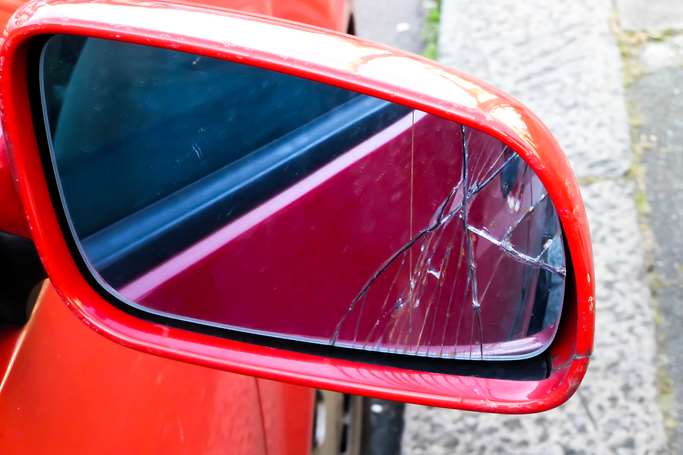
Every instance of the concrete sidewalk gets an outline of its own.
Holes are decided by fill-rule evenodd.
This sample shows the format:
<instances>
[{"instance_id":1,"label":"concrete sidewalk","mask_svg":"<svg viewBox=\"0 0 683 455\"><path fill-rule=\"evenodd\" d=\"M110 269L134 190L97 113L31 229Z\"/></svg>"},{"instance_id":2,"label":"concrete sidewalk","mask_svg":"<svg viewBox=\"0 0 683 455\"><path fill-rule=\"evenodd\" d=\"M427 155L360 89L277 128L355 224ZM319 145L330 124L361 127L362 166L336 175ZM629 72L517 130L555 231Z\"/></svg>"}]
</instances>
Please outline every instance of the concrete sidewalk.
<instances>
[{"instance_id":1,"label":"concrete sidewalk","mask_svg":"<svg viewBox=\"0 0 683 455\"><path fill-rule=\"evenodd\" d=\"M619 49L610 25L615 13L611 3L586 0L528 1L506 0L475 2L467 0L442 0L440 58L444 62L496 85L520 99L546 122L565 150L580 181L588 210L594 244L597 285L597 331L595 353L586 379L576 395L564 406L542 414L526 416L487 415L411 406L407 409L404 454L442 454L465 453L489 454L622 453L660 453L666 450L666 439L656 380L658 376L654 315L649 288L645 280L643 239L639 228L634 194L636 184L626 175L632 164Z\"/></svg>"}]
</instances>

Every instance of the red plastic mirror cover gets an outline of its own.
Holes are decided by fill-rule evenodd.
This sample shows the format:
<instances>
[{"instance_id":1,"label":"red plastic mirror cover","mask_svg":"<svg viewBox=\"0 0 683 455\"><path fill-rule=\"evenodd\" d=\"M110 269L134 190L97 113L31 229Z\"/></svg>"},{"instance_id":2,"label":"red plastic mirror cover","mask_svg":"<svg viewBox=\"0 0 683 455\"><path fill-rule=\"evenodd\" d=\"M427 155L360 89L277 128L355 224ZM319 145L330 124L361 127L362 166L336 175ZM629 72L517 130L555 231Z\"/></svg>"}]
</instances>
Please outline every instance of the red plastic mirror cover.
<instances>
[{"instance_id":1,"label":"red plastic mirror cover","mask_svg":"<svg viewBox=\"0 0 683 455\"><path fill-rule=\"evenodd\" d=\"M167 3L108 2L45 2L28 4L10 19L2 52L2 100L5 131L22 198L38 249L54 284L70 308L96 330L118 342L169 357L233 371L331 389L417 403L483 411L512 412L540 411L560 404L574 392L585 372L592 347L594 298L592 261L587 221L577 185L566 160L554 139L540 121L517 101L472 78L419 57L340 34L255 16ZM33 128L27 74L29 51L37 36L59 33L78 34L181 50L275 70L347 88L418 109L484 132L516 151L539 176L558 212L568 248L572 271L559 333L550 349L550 372L546 378L523 381L461 376L443 372L429 372L290 351L224 339L143 320L115 308L89 285L72 257L53 205Z\"/></svg>"}]
</instances>

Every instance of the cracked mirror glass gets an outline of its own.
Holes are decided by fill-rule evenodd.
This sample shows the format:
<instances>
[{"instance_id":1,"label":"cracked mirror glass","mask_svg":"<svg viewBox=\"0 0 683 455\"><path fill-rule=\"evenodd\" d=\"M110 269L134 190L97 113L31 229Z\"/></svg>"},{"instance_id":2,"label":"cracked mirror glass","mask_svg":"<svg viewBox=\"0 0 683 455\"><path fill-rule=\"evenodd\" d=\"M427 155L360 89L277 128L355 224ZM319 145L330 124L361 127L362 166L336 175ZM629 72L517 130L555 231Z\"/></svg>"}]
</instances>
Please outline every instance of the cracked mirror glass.
<instances>
[{"instance_id":1,"label":"cracked mirror glass","mask_svg":"<svg viewBox=\"0 0 683 455\"><path fill-rule=\"evenodd\" d=\"M40 57L40 89L50 157L64 214L84 266L103 288L126 305L146 313L185 321L200 331L204 326L342 348L447 359L506 360L534 357L549 346L558 328L565 291L566 257L561 228L553 205L536 173L511 149L486 133L436 116L333 86L263 69L179 52L91 38L57 35L47 40Z\"/></svg>"}]
</instances>

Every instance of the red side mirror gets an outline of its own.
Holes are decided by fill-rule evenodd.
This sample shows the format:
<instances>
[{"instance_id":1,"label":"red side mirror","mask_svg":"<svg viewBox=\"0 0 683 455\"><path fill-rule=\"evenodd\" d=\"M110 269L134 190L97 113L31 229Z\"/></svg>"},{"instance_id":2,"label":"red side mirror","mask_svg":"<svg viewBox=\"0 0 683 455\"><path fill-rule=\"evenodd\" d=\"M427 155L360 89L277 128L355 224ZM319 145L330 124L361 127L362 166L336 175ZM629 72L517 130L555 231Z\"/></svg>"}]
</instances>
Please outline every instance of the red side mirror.
<instances>
[{"instance_id":1,"label":"red side mirror","mask_svg":"<svg viewBox=\"0 0 683 455\"><path fill-rule=\"evenodd\" d=\"M321 388L423 404L495 412L535 412L557 406L570 397L584 376L593 342L594 281L587 221L576 181L558 145L540 121L517 101L474 79L414 55L328 31L220 10L165 4L163 8L142 3L49 3L24 7L11 19L2 52L4 128L19 188L37 246L51 280L71 309L99 333L128 346L184 361Z\"/></svg>"}]
</instances>

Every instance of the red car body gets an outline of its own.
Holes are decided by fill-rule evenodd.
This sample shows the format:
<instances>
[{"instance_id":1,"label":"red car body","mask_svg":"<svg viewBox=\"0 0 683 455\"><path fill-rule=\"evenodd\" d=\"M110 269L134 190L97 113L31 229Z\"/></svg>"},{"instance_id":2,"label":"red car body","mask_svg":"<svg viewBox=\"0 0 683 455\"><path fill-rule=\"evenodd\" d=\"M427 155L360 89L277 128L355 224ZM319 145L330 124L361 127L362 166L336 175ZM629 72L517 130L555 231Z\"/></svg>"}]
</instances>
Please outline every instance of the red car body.
<instances>
[{"instance_id":1,"label":"red car body","mask_svg":"<svg viewBox=\"0 0 683 455\"><path fill-rule=\"evenodd\" d=\"M88 328L67 307L46 279L29 323L21 329L0 328L0 452L5 453L281 453L309 453L312 440L314 389L235 374L167 359L127 348L105 338ZM197 3L231 8L278 17L345 32L349 28L350 4L345 0L205 0ZM0 153L0 230L28 237L30 233L22 207L15 191L4 147ZM22 1L5 0L0 3L0 21L3 25Z\"/></svg>"}]
</instances>

